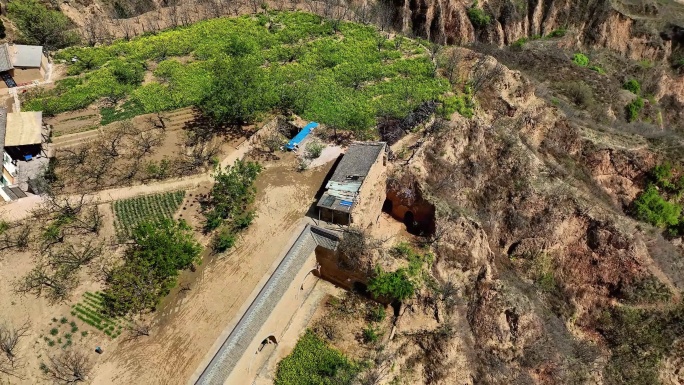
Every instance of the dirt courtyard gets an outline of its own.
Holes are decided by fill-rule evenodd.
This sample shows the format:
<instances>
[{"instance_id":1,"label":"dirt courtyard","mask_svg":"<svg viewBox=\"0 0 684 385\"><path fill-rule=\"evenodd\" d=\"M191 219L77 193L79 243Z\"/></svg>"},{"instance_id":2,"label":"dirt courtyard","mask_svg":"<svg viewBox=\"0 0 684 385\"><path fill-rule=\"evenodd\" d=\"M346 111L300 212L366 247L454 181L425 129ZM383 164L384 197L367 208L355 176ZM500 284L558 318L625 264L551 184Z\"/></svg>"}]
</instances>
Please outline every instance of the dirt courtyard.
<instances>
[{"instance_id":1,"label":"dirt courtyard","mask_svg":"<svg viewBox=\"0 0 684 385\"><path fill-rule=\"evenodd\" d=\"M155 316L152 336L131 341L102 346L106 353L102 355L91 377L94 384L185 384L195 371L227 324L236 316L238 311L259 281L278 257L305 214L314 202L314 197L333 163L303 172L295 171L296 162L292 154L285 154L278 163L267 164L257 181L257 217L249 229L243 234L236 248L227 254L212 258L205 258L205 262L194 272L186 272L180 277L178 286ZM183 286L190 289L180 291Z\"/></svg>"}]
</instances>

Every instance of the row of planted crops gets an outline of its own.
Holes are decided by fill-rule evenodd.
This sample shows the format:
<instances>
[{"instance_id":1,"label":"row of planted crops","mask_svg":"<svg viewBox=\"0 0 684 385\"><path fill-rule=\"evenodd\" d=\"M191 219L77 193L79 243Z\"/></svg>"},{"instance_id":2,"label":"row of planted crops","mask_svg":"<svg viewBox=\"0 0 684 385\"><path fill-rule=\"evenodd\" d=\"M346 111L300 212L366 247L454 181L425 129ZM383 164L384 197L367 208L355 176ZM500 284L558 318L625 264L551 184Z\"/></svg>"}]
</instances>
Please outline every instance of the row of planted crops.
<instances>
[{"instance_id":1,"label":"row of planted crops","mask_svg":"<svg viewBox=\"0 0 684 385\"><path fill-rule=\"evenodd\" d=\"M135 228L138 224L147 221L157 221L164 219L172 218L174 214L178 209L183 201L185 193L184 191L175 191L166 193L150 195L117 201L113 202L112 206L115 214L115 225L117 236L121 239L128 239Z\"/></svg>"}]
</instances>

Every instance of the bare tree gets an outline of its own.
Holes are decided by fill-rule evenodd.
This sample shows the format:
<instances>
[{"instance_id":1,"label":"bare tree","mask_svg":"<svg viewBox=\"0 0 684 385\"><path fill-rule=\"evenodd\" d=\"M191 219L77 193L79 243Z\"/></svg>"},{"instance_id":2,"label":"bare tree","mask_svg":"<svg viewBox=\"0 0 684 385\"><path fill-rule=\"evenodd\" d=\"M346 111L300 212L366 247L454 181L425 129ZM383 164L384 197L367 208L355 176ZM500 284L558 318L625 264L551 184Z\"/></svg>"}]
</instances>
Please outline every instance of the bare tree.
<instances>
[{"instance_id":1,"label":"bare tree","mask_svg":"<svg viewBox=\"0 0 684 385\"><path fill-rule=\"evenodd\" d=\"M70 167L73 167L84 164L87 159L90 152L90 147L86 146L79 146L75 148L64 148L59 150L61 155L60 159L64 162L64 164Z\"/></svg>"},{"instance_id":2,"label":"bare tree","mask_svg":"<svg viewBox=\"0 0 684 385\"><path fill-rule=\"evenodd\" d=\"M445 52L440 59L440 66L444 72L444 75L448 78L450 83L453 84L454 82L454 75L456 74L457 70L462 58L462 56L459 49L452 48Z\"/></svg>"},{"instance_id":3,"label":"bare tree","mask_svg":"<svg viewBox=\"0 0 684 385\"><path fill-rule=\"evenodd\" d=\"M133 138L132 142L135 149L137 153L135 156L139 158L149 154L153 153L155 147L159 146L161 144L162 140L161 136L156 132L151 130L146 131L141 131Z\"/></svg>"},{"instance_id":4,"label":"bare tree","mask_svg":"<svg viewBox=\"0 0 684 385\"><path fill-rule=\"evenodd\" d=\"M364 24L368 24L372 22L375 17L375 12L376 8L372 6L367 2L363 2L359 5L353 6L352 9L355 17L355 21Z\"/></svg>"},{"instance_id":5,"label":"bare tree","mask_svg":"<svg viewBox=\"0 0 684 385\"><path fill-rule=\"evenodd\" d=\"M118 157L121 153L122 142L125 137L137 135L140 131L137 127L135 127L131 121L126 120L121 122L114 128L105 132L105 134L101 136L97 143L97 145L102 153L110 157Z\"/></svg>"},{"instance_id":6,"label":"bare tree","mask_svg":"<svg viewBox=\"0 0 684 385\"><path fill-rule=\"evenodd\" d=\"M222 0L207 0L205 3L208 9L207 11L208 11L213 18L217 18L221 16L223 13L223 8L224 4Z\"/></svg>"},{"instance_id":7,"label":"bare tree","mask_svg":"<svg viewBox=\"0 0 684 385\"><path fill-rule=\"evenodd\" d=\"M475 95L485 87L490 85L495 80L501 77L504 72L504 68L502 64L498 62L492 63L486 55L480 55L471 71L471 78L469 83L471 87L473 95Z\"/></svg>"},{"instance_id":8,"label":"bare tree","mask_svg":"<svg viewBox=\"0 0 684 385\"><path fill-rule=\"evenodd\" d=\"M0 250L10 249L15 248L20 249L25 249L29 246L32 227L27 223L13 226L5 222L0 222Z\"/></svg>"},{"instance_id":9,"label":"bare tree","mask_svg":"<svg viewBox=\"0 0 684 385\"><path fill-rule=\"evenodd\" d=\"M257 13L259 9L263 2L262 0L248 0L248 3L252 9L253 13Z\"/></svg>"},{"instance_id":10,"label":"bare tree","mask_svg":"<svg viewBox=\"0 0 684 385\"><path fill-rule=\"evenodd\" d=\"M377 21L377 25L381 28L382 31L388 30L392 27L394 14L394 10L393 6L390 1L384 0L378 0L375 4L374 9L372 13L376 16Z\"/></svg>"},{"instance_id":11,"label":"bare tree","mask_svg":"<svg viewBox=\"0 0 684 385\"><path fill-rule=\"evenodd\" d=\"M46 375L52 380L60 384L75 384L81 382L85 382L93 367L92 363L83 352L74 350L64 350L58 356L49 356L49 363L46 367Z\"/></svg>"},{"instance_id":12,"label":"bare tree","mask_svg":"<svg viewBox=\"0 0 684 385\"><path fill-rule=\"evenodd\" d=\"M30 323L27 319L20 327L13 327L6 324L0 324L0 353L3 353L0 357L0 373L3 373L7 375L21 378L16 372L23 367L20 357L18 355L17 347L21 339L27 335L30 327Z\"/></svg>"},{"instance_id":13,"label":"bare tree","mask_svg":"<svg viewBox=\"0 0 684 385\"><path fill-rule=\"evenodd\" d=\"M351 227L345 230L342 238L339 243L337 250L339 255L340 265L345 268L361 271L370 271L372 262L371 254L372 250L378 249L382 244L383 240L374 239L361 228Z\"/></svg>"},{"instance_id":14,"label":"bare tree","mask_svg":"<svg viewBox=\"0 0 684 385\"><path fill-rule=\"evenodd\" d=\"M316 14L318 14L319 7L319 3L318 0L304 0L305 3L309 12Z\"/></svg>"},{"instance_id":15,"label":"bare tree","mask_svg":"<svg viewBox=\"0 0 684 385\"><path fill-rule=\"evenodd\" d=\"M101 256L103 252L104 246L101 242L97 242L91 239L82 245L69 244L58 249L50 250L47 260L48 262L54 270L64 269L68 271L75 271L88 264L96 258Z\"/></svg>"},{"instance_id":16,"label":"bare tree","mask_svg":"<svg viewBox=\"0 0 684 385\"><path fill-rule=\"evenodd\" d=\"M127 41L136 35L135 25L130 20L126 19L114 19L112 21L116 31L121 31L122 33L121 35L117 34L115 35L122 37Z\"/></svg>"},{"instance_id":17,"label":"bare tree","mask_svg":"<svg viewBox=\"0 0 684 385\"><path fill-rule=\"evenodd\" d=\"M82 33L85 40L89 46L93 46L98 43L100 39L99 34L101 29L100 25L100 21L93 15L89 15L85 17L84 23L82 29Z\"/></svg>"},{"instance_id":18,"label":"bare tree","mask_svg":"<svg viewBox=\"0 0 684 385\"><path fill-rule=\"evenodd\" d=\"M77 286L77 280L73 270L61 269L54 271L48 261L41 259L31 271L24 277L17 282L15 286L15 292L22 294L35 294L37 297L44 296L53 302L62 302L68 299L72 290Z\"/></svg>"},{"instance_id":19,"label":"bare tree","mask_svg":"<svg viewBox=\"0 0 684 385\"><path fill-rule=\"evenodd\" d=\"M130 319L128 328L129 334L128 340L132 340L140 338L140 337L149 336L151 329L151 325L147 322L138 320Z\"/></svg>"},{"instance_id":20,"label":"bare tree","mask_svg":"<svg viewBox=\"0 0 684 385\"><path fill-rule=\"evenodd\" d=\"M180 19L179 15L178 6L177 5L173 5L168 8L169 9L168 13L170 24L172 28L178 27L180 24Z\"/></svg>"},{"instance_id":21,"label":"bare tree","mask_svg":"<svg viewBox=\"0 0 684 385\"><path fill-rule=\"evenodd\" d=\"M344 20L349 12L349 8L345 0L323 0L323 13L324 17L330 21L332 25L334 31L337 32L342 20Z\"/></svg>"}]
</instances>

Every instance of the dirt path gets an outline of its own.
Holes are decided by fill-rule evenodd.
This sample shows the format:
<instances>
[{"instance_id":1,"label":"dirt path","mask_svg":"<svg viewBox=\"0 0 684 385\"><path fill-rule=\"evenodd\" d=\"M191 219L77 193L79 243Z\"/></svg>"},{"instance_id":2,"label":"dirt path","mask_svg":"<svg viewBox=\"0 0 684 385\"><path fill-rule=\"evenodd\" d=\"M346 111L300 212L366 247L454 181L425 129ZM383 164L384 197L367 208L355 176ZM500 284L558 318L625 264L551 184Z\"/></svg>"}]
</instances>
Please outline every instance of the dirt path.
<instances>
[{"instance_id":1,"label":"dirt path","mask_svg":"<svg viewBox=\"0 0 684 385\"><path fill-rule=\"evenodd\" d=\"M256 285L278 257L314 200L315 194L332 164L302 173L294 172L295 164L293 156L289 154L276 165L269 165L257 181L258 193L256 203L258 216L231 253L203 264L195 273L188 273L180 278L178 287L189 285L190 290L175 294L166 306L160 310L155 321L154 334L149 338L136 341L122 342L119 346L103 347L109 354L104 355L93 376L93 384L184 384L197 368L227 324L231 322Z\"/></svg>"},{"instance_id":2,"label":"dirt path","mask_svg":"<svg viewBox=\"0 0 684 385\"><path fill-rule=\"evenodd\" d=\"M110 202L115 200L131 198L136 196L154 194L168 191L183 190L191 189L199 186L200 184L213 181L210 173L206 173L187 177L166 180L150 184L145 184L134 186L128 186L100 191L89 195L87 198L102 203ZM0 207L0 220L13 221L17 221L27 218L31 213L42 201L39 196L34 196L14 201ZM223 169L228 165L232 165L236 160L241 159L251 150L253 144L253 140L246 140L220 162Z\"/></svg>"}]
</instances>

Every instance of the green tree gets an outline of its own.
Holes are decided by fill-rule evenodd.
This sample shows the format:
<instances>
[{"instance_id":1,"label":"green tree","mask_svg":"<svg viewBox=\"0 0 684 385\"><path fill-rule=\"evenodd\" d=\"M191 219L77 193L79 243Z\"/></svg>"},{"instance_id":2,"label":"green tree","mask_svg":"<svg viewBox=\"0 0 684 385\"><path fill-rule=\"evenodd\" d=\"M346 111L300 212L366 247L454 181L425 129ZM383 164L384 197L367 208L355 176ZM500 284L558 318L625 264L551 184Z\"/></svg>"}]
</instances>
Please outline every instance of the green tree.
<instances>
[{"instance_id":1,"label":"green tree","mask_svg":"<svg viewBox=\"0 0 684 385\"><path fill-rule=\"evenodd\" d=\"M72 30L72 26L70 21L65 15L60 12L47 9L43 4L36 0L16 0L8 3L7 8L8 16L14 23L21 33L20 40L23 43L35 45L41 45L50 50L62 48L78 43L79 37L77 33Z\"/></svg>"},{"instance_id":2,"label":"green tree","mask_svg":"<svg viewBox=\"0 0 684 385\"><path fill-rule=\"evenodd\" d=\"M269 75L267 70L261 67L261 62L253 57L239 57L216 61L213 66L212 71L215 80L203 99L199 103L199 108L203 110L205 114L213 118L217 124L236 126L253 123L261 113L266 112L278 103L278 98L275 85Z\"/></svg>"},{"instance_id":3,"label":"green tree","mask_svg":"<svg viewBox=\"0 0 684 385\"><path fill-rule=\"evenodd\" d=\"M395 299L401 301L405 300L413 296L415 289L415 285L409 278L405 269L399 269L393 272L384 272L378 268L376 276L369 281L368 288L371 293L376 297L387 297L391 299Z\"/></svg>"},{"instance_id":4,"label":"green tree","mask_svg":"<svg viewBox=\"0 0 684 385\"><path fill-rule=\"evenodd\" d=\"M225 170L217 169L214 175L215 183L210 192L208 200L204 205L206 221L205 226L205 231L210 231L216 229L226 220L230 221L231 227L237 230L248 226L254 216L254 211L249 206L253 203L256 193L255 181L262 168L258 163L237 160L232 167L228 166Z\"/></svg>"},{"instance_id":5,"label":"green tree","mask_svg":"<svg viewBox=\"0 0 684 385\"><path fill-rule=\"evenodd\" d=\"M669 202L662 197L654 185L649 185L645 191L641 193L634 202L634 210L637 218L656 226L661 227L677 226L679 224L682 207L677 204Z\"/></svg>"},{"instance_id":6,"label":"green tree","mask_svg":"<svg viewBox=\"0 0 684 385\"><path fill-rule=\"evenodd\" d=\"M492 21L489 15L485 13L485 11L478 7L478 1L475 1L472 6L467 9L467 15L473 25L478 28L482 28L487 26Z\"/></svg>"},{"instance_id":7,"label":"green tree","mask_svg":"<svg viewBox=\"0 0 684 385\"><path fill-rule=\"evenodd\" d=\"M650 175L651 179L656 183L656 185L662 188L671 189L675 187L671 181L673 177L673 168L671 163L665 161L665 163L657 165L651 170Z\"/></svg>"},{"instance_id":8,"label":"green tree","mask_svg":"<svg viewBox=\"0 0 684 385\"><path fill-rule=\"evenodd\" d=\"M623 88L631 92L636 95L640 95L640 83L635 79L631 79L629 80L623 84Z\"/></svg>"},{"instance_id":9,"label":"green tree","mask_svg":"<svg viewBox=\"0 0 684 385\"><path fill-rule=\"evenodd\" d=\"M200 261L201 246L193 237L190 226L183 220L177 221L166 219L156 221L140 223L134 230L132 236L133 241L124 254L124 263L109 272L106 282L107 286L103 294L105 307L110 314L119 315L141 312L154 309L162 297L167 294L175 285L179 270L183 270Z\"/></svg>"}]
</instances>

